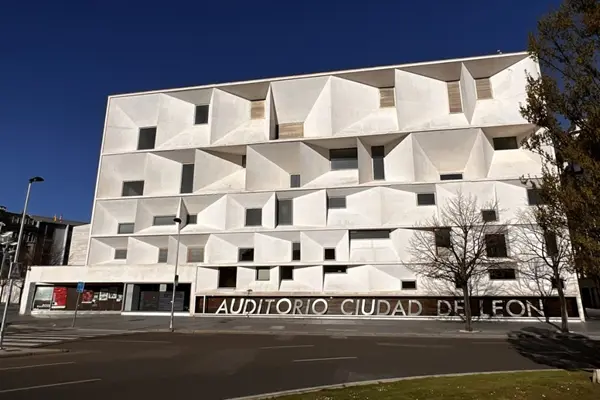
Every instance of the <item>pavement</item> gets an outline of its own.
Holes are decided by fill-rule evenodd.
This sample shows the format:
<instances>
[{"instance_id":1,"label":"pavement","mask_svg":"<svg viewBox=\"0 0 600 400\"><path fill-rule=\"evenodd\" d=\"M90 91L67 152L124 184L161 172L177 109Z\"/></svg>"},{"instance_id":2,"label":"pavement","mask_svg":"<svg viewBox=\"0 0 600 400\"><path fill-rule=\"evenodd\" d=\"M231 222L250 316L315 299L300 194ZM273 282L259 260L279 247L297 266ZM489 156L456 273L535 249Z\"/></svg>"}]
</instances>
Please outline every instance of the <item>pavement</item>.
<instances>
[{"instance_id":1,"label":"pavement","mask_svg":"<svg viewBox=\"0 0 600 400\"><path fill-rule=\"evenodd\" d=\"M103 400L116 393L122 398L160 399L195 396L204 400L226 399L309 387L352 382L438 374L558 368L600 368L600 346L598 342L582 337L564 337L550 333L544 335L539 332L518 331L504 339L476 339L385 337L325 335L247 335L223 334L134 333L124 336L106 336L48 346L44 349L63 349L69 352L28 357L0 359L0 398L10 400L40 398Z\"/></svg>"}]
</instances>

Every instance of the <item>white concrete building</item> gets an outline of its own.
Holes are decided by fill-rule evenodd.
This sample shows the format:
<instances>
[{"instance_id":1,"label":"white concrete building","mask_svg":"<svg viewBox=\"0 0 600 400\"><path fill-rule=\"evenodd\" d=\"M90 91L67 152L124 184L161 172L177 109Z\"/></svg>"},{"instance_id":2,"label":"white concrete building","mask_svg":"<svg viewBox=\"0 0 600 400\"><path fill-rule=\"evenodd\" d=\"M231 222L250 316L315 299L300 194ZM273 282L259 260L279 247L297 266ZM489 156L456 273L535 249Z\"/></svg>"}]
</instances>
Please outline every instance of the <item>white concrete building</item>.
<instances>
[{"instance_id":1,"label":"white concrete building","mask_svg":"<svg viewBox=\"0 0 600 400\"><path fill-rule=\"evenodd\" d=\"M527 189L518 178L541 173L540 158L518 147L521 140L537 130L519 114L519 105L525 102L526 74L539 75L539 66L525 53L518 53L214 85L111 96L108 101L93 211L89 234L73 235L86 241L71 245L78 252L71 257L82 264L65 267L35 267L30 271L22 311L47 308L52 285L68 288L63 309L72 309L73 287L80 280L95 292L86 296L87 309L139 312L168 310L177 253L177 227L172 218L181 218L177 309L186 314L233 313L303 315L307 314L348 315L434 317L447 314L439 308L452 303L453 294L433 291L411 270L408 243L414 225L435 214L458 189L476 195L481 202L498 201L498 223L510 224L519 210L529 206ZM514 273L497 280L497 313L488 303L493 298L480 292L485 315L493 311L496 317L530 316L529 305L539 308L538 296L521 281L516 264ZM566 282L573 318L581 316L578 284L574 277ZM405 301L403 311L385 313L386 302L394 308L397 300ZM510 236L508 232L503 252L510 261Z\"/></svg>"}]
</instances>

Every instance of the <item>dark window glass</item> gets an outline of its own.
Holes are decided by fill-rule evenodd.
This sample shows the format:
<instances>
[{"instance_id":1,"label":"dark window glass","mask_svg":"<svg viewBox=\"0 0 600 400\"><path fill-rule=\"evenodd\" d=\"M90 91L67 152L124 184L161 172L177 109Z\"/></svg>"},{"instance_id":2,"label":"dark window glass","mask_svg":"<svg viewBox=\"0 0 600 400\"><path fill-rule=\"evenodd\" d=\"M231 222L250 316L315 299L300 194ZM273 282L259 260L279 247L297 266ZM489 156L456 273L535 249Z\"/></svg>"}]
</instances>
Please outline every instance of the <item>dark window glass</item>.
<instances>
[{"instance_id":1,"label":"dark window glass","mask_svg":"<svg viewBox=\"0 0 600 400\"><path fill-rule=\"evenodd\" d=\"M147 127L145 128L140 128L139 131L138 141L138 145L137 149L142 150L155 149L156 131L156 127Z\"/></svg>"},{"instance_id":2,"label":"dark window glass","mask_svg":"<svg viewBox=\"0 0 600 400\"><path fill-rule=\"evenodd\" d=\"M371 149L372 156L373 170L373 176L374 180L385 180L384 155L384 146L373 146Z\"/></svg>"},{"instance_id":3,"label":"dark window glass","mask_svg":"<svg viewBox=\"0 0 600 400\"><path fill-rule=\"evenodd\" d=\"M404 290L416 290L416 281L401 281L401 288Z\"/></svg>"},{"instance_id":4,"label":"dark window glass","mask_svg":"<svg viewBox=\"0 0 600 400\"><path fill-rule=\"evenodd\" d=\"M166 248L161 248L160 250L159 248L158 259L158 263L166 263L168 258L168 249Z\"/></svg>"},{"instance_id":5,"label":"dark window glass","mask_svg":"<svg viewBox=\"0 0 600 400\"><path fill-rule=\"evenodd\" d=\"M545 232L544 235L545 242L547 254L552 257L557 255L558 253L558 247L556 234L552 232Z\"/></svg>"},{"instance_id":6,"label":"dark window glass","mask_svg":"<svg viewBox=\"0 0 600 400\"><path fill-rule=\"evenodd\" d=\"M245 167L246 169L247 157L246 155L242 155L241 158L241 165L244 169Z\"/></svg>"},{"instance_id":7,"label":"dark window glass","mask_svg":"<svg viewBox=\"0 0 600 400\"><path fill-rule=\"evenodd\" d=\"M332 273L346 273L347 271L347 266L324 266L324 272L325 274Z\"/></svg>"},{"instance_id":8,"label":"dark window glass","mask_svg":"<svg viewBox=\"0 0 600 400\"><path fill-rule=\"evenodd\" d=\"M197 215L195 214L188 214L187 220L186 223L188 225L192 225L197 224Z\"/></svg>"},{"instance_id":9,"label":"dark window glass","mask_svg":"<svg viewBox=\"0 0 600 400\"><path fill-rule=\"evenodd\" d=\"M270 269L272 268L266 267L257 267L256 270L256 278L254 278L258 281L269 281L270 279Z\"/></svg>"},{"instance_id":10,"label":"dark window glass","mask_svg":"<svg viewBox=\"0 0 600 400\"><path fill-rule=\"evenodd\" d=\"M328 197L328 208L331 209L342 208L346 208L346 198L344 197Z\"/></svg>"},{"instance_id":11,"label":"dark window glass","mask_svg":"<svg viewBox=\"0 0 600 400\"><path fill-rule=\"evenodd\" d=\"M277 225L293 225L293 200L277 200Z\"/></svg>"},{"instance_id":12,"label":"dark window glass","mask_svg":"<svg viewBox=\"0 0 600 400\"><path fill-rule=\"evenodd\" d=\"M358 169L357 148L347 148L345 149L331 149L329 152L330 156L331 170Z\"/></svg>"},{"instance_id":13,"label":"dark window glass","mask_svg":"<svg viewBox=\"0 0 600 400\"><path fill-rule=\"evenodd\" d=\"M292 260L295 261L300 261L301 259L301 250L300 243L292 243Z\"/></svg>"},{"instance_id":14,"label":"dark window glass","mask_svg":"<svg viewBox=\"0 0 600 400\"><path fill-rule=\"evenodd\" d=\"M130 234L134 233L134 223L122 223L118 224L118 234Z\"/></svg>"},{"instance_id":15,"label":"dark window glass","mask_svg":"<svg viewBox=\"0 0 600 400\"><path fill-rule=\"evenodd\" d=\"M463 175L460 173L457 173L453 174L441 174L440 176L440 180L444 181L449 180L459 180L463 179Z\"/></svg>"},{"instance_id":16,"label":"dark window glass","mask_svg":"<svg viewBox=\"0 0 600 400\"><path fill-rule=\"evenodd\" d=\"M296 174L294 174L290 176L290 187L293 188L297 188L301 186L300 179L300 175Z\"/></svg>"},{"instance_id":17,"label":"dark window glass","mask_svg":"<svg viewBox=\"0 0 600 400\"><path fill-rule=\"evenodd\" d=\"M126 181L128 182L123 182L122 192L122 196L126 197L127 196L142 196L144 191L144 181Z\"/></svg>"},{"instance_id":18,"label":"dark window glass","mask_svg":"<svg viewBox=\"0 0 600 400\"><path fill-rule=\"evenodd\" d=\"M127 249L115 249L114 258L116 260L123 260L127 258Z\"/></svg>"},{"instance_id":19,"label":"dark window glass","mask_svg":"<svg viewBox=\"0 0 600 400\"><path fill-rule=\"evenodd\" d=\"M552 289L556 289L558 288L556 279L555 278L551 278ZM565 286L565 282L564 279L560 279L561 286L564 290Z\"/></svg>"},{"instance_id":20,"label":"dark window glass","mask_svg":"<svg viewBox=\"0 0 600 400\"><path fill-rule=\"evenodd\" d=\"M181 180L180 193L193 193L194 168L194 164L183 164L182 167L182 175Z\"/></svg>"},{"instance_id":21,"label":"dark window glass","mask_svg":"<svg viewBox=\"0 0 600 400\"><path fill-rule=\"evenodd\" d=\"M238 260L241 261L253 261L254 259L254 249L252 248L240 248L238 252Z\"/></svg>"},{"instance_id":22,"label":"dark window glass","mask_svg":"<svg viewBox=\"0 0 600 400\"><path fill-rule=\"evenodd\" d=\"M436 247L446 248L450 248L451 246L451 232L450 228L440 228L435 230L434 235L435 235L435 239Z\"/></svg>"},{"instance_id":23,"label":"dark window glass","mask_svg":"<svg viewBox=\"0 0 600 400\"><path fill-rule=\"evenodd\" d=\"M531 188L533 189L527 189L528 200L528 204L531 205L540 205L544 204L544 202L541 196L541 192L539 189L535 189Z\"/></svg>"},{"instance_id":24,"label":"dark window glass","mask_svg":"<svg viewBox=\"0 0 600 400\"><path fill-rule=\"evenodd\" d=\"M324 259L327 260L335 260L336 258L336 252L335 248L326 248L328 249L324 249Z\"/></svg>"},{"instance_id":25,"label":"dark window glass","mask_svg":"<svg viewBox=\"0 0 600 400\"><path fill-rule=\"evenodd\" d=\"M284 266L280 267L280 279L283 280L293 280L293 275L294 267L290 266Z\"/></svg>"},{"instance_id":26,"label":"dark window glass","mask_svg":"<svg viewBox=\"0 0 600 400\"><path fill-rule=\"evenodd\" d=\"M516 278L516 270L513 268L494 268L489 271L489 276L490 280L515 280Z\"/></svg>"},{"instance_id":27,"label":"dark window glass","mask_svg":"<svg viewBox=\"0 0 600 400\"><path fill-rule=\"evenodd\" d=\"M482 220L485 222L490 222L495 221L497 220L496 211L494 210L483 210L481 211L482 215Z\"/></svg>"},{"instance_id":28,"label":"dark window glass","mask_svg":"<svg viewBox=\"0 0 600 400\"><path fill-rule=\"evenodd\" d=\"M208 123L209 107L209 105L197 105L195 109L195 125L206 124Z\"/></svg>"},{"instance_id":29,"label":"dark window glass","mask_svg":"<svg viewBox=\"0 0 600 400\"><path fill-rule=\"evenodd\" d=\"M485 237L486 249L487 257L494 258L507 257L507 249L505 235L503 234L486 234Z\"/></svg>"},{"instance_id":30,"label":"dark window glass","mask_svg":"<svg viewBox=\"0 0 600 400\"><path fill-rule=\"evenodd\" d=\"M259 209L247 209L246 212L246 218L245 225L248 226L261 226L262 224L262 209L258 208Z\"/></svg>"},{"instance_id":31,"label":"dark window glass","mask_svg":"<svg viewBox=\"0 0 600 400\"><path fill-rule=\"evenodd\" d=\"M165 216L155 216L153 219L153 225L156 226L162 226L171 225L175 224L174 218L175 220L175 215L167 215Z\"/></svg>"},{"instance_id":32,"label":"dark window glass","mask_svg":"<svg viewBox=\"0 0 600 400\"><path fill-rule=\"evenodd\" d=\"M421 206L428 205L434 205L436 204L435 199L435 194L433 193L418 193L417 196L417 205Z\"/></svg>"},{"instance_id":33,"label":"dark window glass","mask_svg":"<svg viewBox=\"0 0 600 400\"><path fill-rule=\"evenodd\" d=\"M218 288L236 288L237 274L237 267L219 267L219 279Z\"/></svg>"},{"instance_id":34,"label":"dark window glass","mask_svg":"<svg viewBox=\"0 0 600 400\"><path fill-rule=\"evenodd\" d=\"M200 247L195 247L197 248L188 248L187 255L187 261L188 263L195 262L199 263L204 262L204 248Z\"/></svg>"},{"instance_id":35,"label":"dark window glass","mask_svg":"<svg viewBox=\"0 0 600 400\"><path fill-rule=\"evenodd\" d=\"M391 230L351 230L349 233L350 240L373 239L389 239Z\"/></svg>"},{"instance_id":36,"label":"dark window glass","mask_svg":"<svg viewBox=\"0 0 600 400\"><path fill-rule=\"evenodd\" d=\"M493 145L495 150L503 150L518 149L518 144L517 139L514 135L509 137L499 137L493 138Z\"/></svg>"}]
</instances>

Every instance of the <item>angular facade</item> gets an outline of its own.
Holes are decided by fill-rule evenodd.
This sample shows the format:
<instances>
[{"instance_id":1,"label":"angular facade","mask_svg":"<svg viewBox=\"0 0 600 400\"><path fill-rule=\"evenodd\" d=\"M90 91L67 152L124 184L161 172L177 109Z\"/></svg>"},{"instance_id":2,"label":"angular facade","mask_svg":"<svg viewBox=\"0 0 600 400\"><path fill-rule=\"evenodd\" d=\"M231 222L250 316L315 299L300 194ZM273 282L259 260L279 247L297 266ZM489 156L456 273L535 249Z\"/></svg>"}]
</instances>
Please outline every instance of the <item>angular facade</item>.
<instances>
[{"instance_id":1,"label":"angular facade","mask_svg":"<svg viewBox=\"0 0 600 400\"><path fill-rule=\"evenodd\" d=\"M35 291L60 283L70 291L78 280L95 289L89 309L113 309L127 312L168 311L176 259L178 264L177 310L189 314L363 315L431 317L447 315L440 307L456 311L453 292L434 288L411 270L409 242L414 226L436 214L457 191L475 195L483 203L491 201L499 203L498 223L511 224L519 211L529 206L527 189L518 178L541 173L541 159L518 146L522 139L537 131L520 116L519 105L525 102L526 75L538 76L540 67L524 53L375 68L115 96L109 97L92 218L86 245L76 245L84 265L34 268L29 275L29 302L43 305ZM489 293L480 293L481 315L532 317L530 307L540 308L538 295L522 282L515 264L515 275L493 283L504 308L501 313L491 309ZM578 284L574 277L566 282L572 318L581 315ZM101 296L114 300L110 307L99 306ZM402 311L383 313L388 304L394 308L401 302ZM178 253L178 228L173 219L182 219ZM510 254L510 228L504 245Z\"/></svg>"}]
</instances>

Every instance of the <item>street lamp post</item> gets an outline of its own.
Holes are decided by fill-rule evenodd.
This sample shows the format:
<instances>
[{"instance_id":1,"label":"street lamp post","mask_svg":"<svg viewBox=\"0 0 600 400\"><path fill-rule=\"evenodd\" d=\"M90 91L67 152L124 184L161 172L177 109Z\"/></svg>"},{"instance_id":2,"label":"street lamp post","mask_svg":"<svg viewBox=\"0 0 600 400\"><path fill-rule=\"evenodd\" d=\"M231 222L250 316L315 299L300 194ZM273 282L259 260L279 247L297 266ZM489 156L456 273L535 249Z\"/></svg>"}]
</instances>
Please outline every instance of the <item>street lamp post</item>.
<instances>
[{"instance_id":1,"label":"street lamp post","mask_svg":"<svg viewBox=\"0 0 600 400\"><path fill-rule=\"evenodd\" d=\"M29 179L29 182L23 211L20 223L20 227L15 251L15 255L12 262L9 267L8 273L9 285L8 298L9 300L12 293L13 277L12 277L14 265L18 264L20 253L22 239L23 235L26 216L32 184L38 182L43 182L44 180L42 177L36 176ZM0 327L0 350L3 349L3 342L6 324L9 301L7 300L4 305L2 320Z\"/></svg>"},{"instance_id":2,"label":"street lamp post","mask_svg":"<svg viewBox=\"0 0 600 400\"><path fill-rule=\"evenodd\" d=\"M171 304L170 323L169 327L172 333L174 330L174 313L176 293L176 288L178 281L178 264L179 256L180 242L181 224L182 220L177 217L172 220L177 224L177 241L175 261L174 275L173 279L172 298Z\"/></svg>"}]
</instances>

